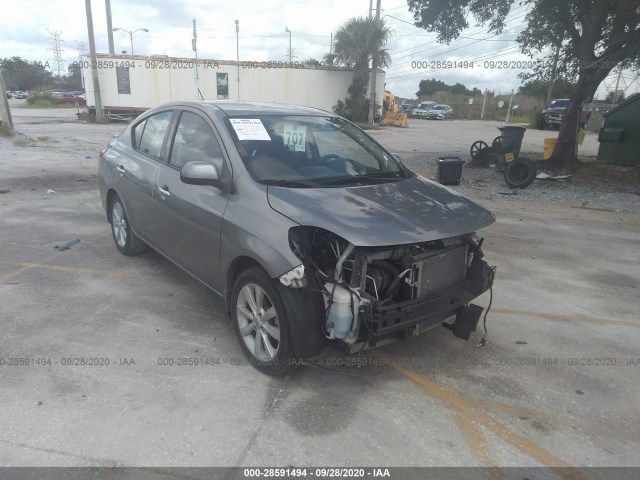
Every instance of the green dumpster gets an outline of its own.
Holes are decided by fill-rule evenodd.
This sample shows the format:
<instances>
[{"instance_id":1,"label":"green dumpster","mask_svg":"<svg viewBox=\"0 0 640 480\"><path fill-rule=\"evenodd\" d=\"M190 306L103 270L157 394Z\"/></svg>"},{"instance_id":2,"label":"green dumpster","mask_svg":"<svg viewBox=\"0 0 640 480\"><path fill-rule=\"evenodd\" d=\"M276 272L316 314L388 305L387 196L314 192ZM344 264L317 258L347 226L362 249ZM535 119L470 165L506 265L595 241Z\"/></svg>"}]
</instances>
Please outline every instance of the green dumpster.
<instances>
[{"instance_id":1,"label":"green dumpster","mask_svg":"<svg viewBox=\"0 0 640 480\"><path fill-rule=\"evenodd\" d=\"M509 144L509 142L512 146L512 151L516 159L517 157L518 159L526 127L512 126L506 126L504 127L498 127L502 135L506 139L511 141L505 143Z\"/></svg>"},{"instance_id":2,"label":"green dumpster","mask_svg":"<svg viewBox=\"0 0 640 480\"><path fill-rule=\"evenodd\" d=\"M629 166L640 166L640 123L640 94L635 94L604 114L604 122L598 137L599 144L598 159L613 164Z\"/></svg>"}]
</instances>

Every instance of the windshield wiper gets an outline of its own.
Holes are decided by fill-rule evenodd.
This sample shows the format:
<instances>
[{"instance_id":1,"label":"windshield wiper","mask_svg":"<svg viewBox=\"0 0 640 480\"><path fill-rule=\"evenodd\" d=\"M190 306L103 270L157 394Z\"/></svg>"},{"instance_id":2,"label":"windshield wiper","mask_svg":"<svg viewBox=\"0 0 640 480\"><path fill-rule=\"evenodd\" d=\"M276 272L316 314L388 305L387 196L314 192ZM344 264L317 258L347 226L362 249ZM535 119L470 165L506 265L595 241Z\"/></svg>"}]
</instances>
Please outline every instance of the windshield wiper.
<instances>
[{"instance_id":1,"label":"windshield wiper","mask_svg":"<svg viewBox=\"0 0 640 480\"><path fill-rule=\"evenodd\" d=\"M300 181L295 180L275 179L261 179L260 182L269 185L285 187L298 188L316 188L320 185L313 183L308 183Z\"/></svg>"},{"instance_id":2,"label":"windshield wiper","mask_svg":"<svg viewBox=\"0 0 640 480\"><path fill-rule=\"evenodd\" d=\"M357 183L362 183L363 180L372 180L378 182L396 182L406 178L398 174L390 176L386 174L376 174L368 175L364 174L347 177L342 177L322 182L322 185L337 185Z\"/></svg>"}]
</instances>

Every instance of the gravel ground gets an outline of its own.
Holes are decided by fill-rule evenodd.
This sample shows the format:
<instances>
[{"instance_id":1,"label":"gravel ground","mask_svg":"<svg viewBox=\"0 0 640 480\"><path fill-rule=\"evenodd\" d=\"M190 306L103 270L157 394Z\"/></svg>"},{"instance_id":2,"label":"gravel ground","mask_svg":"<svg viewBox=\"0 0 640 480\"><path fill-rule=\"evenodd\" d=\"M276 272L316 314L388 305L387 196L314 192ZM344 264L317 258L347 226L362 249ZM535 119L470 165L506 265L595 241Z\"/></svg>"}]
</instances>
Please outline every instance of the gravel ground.
<instances>
[{"instance_id":1,"label":"gravel ground","mask_svg":"<svg viewBox=\"0 0 640 480\"><path fill-rule=\"evenodd\" d=\"M510 201L515 201L552 203L574 208L587 208L640 213L640 169L627 167L604 166L589 159L585 161L583 170L566 181L535 180L527 189L512 189L506 184L502 173L493 168L480 168L470 164L467 158L463 167L463 175L460 185L450 187L470 197L491 199L498 196ZM405 163L414 171L432 179L437 179L437 166L435 160L438 156L451 156L451 152L428 157L422 156L407 159ZM526 153L521 156L533 157L534 156Z\"/></svg>"},{"instance_id":2,"label":"gravel ground","mask_svg":"<svg viewBox=\"0 0 640 480\"><path fill-rule=\"evenodd\" d=\"M535 180L527 189L512 190L506 185L503 175L492 168L480 168L471 164L469 147L476 139L483 139L489 143L499 127L505 125L497 122L464 121L442 122L413 121L407 129L391 127L367 132L386 147L400 155L404 164L417 173L435 180L437 176L436 158L447 156L460 157L464 162L461 185L450 187L477 200L501 197L510 202L549 203L578 208L589 208L640 213L640 168L609 165L597 160L597 135L588 132L580 151L581 170L566 181ZM520 156L536 161L539 171L544 171L545 167L542 157L542 146L544 138L557 136L557 132L528 129L525 133Z\"/></svg>"}]
</instances>

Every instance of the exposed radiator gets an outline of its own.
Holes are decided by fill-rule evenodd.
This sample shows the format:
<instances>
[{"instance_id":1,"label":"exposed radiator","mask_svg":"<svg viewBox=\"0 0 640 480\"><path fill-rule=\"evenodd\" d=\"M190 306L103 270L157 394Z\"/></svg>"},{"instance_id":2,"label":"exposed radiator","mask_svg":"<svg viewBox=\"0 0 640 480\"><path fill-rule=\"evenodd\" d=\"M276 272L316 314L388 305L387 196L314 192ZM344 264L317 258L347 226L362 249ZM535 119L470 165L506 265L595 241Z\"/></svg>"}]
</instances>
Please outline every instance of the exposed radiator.
<instances>
[{"instance_id":1,"label":"exposed radiator","mask_svg":"<svg viewBox=\"0 0 640 480\"><path fill-rule=\"evenodd\" d=\"M414 262L412 270L411 285L414 286L414 298L419 298L443 292L450 288L461 285L466 280L466 266L468 245L459 245L432 252L427 253L414 257Z\"/></svg>"}]
</instances>

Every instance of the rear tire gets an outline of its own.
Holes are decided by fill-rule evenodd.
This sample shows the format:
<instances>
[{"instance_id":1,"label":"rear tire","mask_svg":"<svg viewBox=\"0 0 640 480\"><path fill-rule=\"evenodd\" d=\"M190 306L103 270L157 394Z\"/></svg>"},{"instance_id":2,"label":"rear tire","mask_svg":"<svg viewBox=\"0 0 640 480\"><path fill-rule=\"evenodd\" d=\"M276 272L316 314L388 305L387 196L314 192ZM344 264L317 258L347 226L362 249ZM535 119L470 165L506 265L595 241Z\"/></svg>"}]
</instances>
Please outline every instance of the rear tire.
<instances>
[{"instance_id":1,"label":"rear tire","mask_svg":"<svg viewBox=\"0 0 640 480\"><path fill-rule=\"evenodd\" d=\"M147 246L132 230L125 211L122 202L118 196L114 195L110 203L110 215L113 238L117 248L122 254L129 256L139 254L147 250Z\"/></svg>"},{"instance_id":2,"label":"rear tire","mask_svg":"<svg viewBox=\"0 0 640 480\"><path fill-rule=\"evenodd\" d=\"M295 368L296 364L292 344L288 321L282 300L269 275L261 267L254 267L246 270L239 275L234 284L229 300L231 320L239 343L249 362L257 369L263 373L274 376L283 374Z\"/></svg>"},{"instance_id":3,"label":"rear tire","mask_svg":"<svg viewBox=\"0 0 640 480\"><path fill-rule=\"evenodd\" d=\"M536 177L536 165L529 159L521 157L509 163L504 171L504 177L505 181L509 187L523 189L530 185Z\"/></svg>"}]
</instances>

